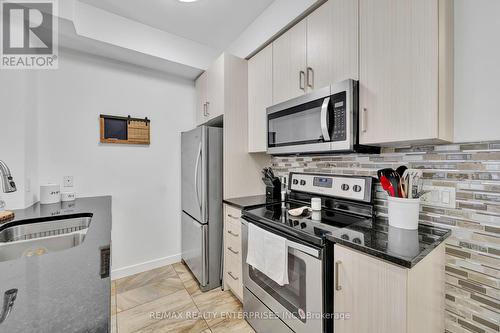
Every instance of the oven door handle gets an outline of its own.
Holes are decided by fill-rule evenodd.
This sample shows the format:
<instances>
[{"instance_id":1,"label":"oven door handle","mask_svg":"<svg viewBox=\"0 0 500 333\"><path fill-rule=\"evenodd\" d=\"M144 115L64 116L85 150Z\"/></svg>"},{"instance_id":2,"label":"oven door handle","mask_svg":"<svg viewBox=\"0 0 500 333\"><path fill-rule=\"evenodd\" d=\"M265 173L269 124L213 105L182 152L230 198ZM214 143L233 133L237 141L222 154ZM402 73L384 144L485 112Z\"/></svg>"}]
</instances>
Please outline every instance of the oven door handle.
<instances>
[{"instance_id":1,"label":"oven door handle","mask_svg":"<svg viewBox=\"0 0 500 333\"><path fill-rule=\"evenodd\" d=\"M330 141L330 136L328 128L328 108L330 101L330 97L328 97L324 99L321 109L321 129L324 141L326 142Z\"/></svg>"},{"instance_id":2,"label":"oven door handle","mask_svg":"<svg viewBox=\"0 0 500 333\"><path fill-rule=\"evenodd\" d=\"M303 252L312 256L319 259L320 255L320 254L319 250L291 241L287 239L286 242L287 247L290 248Z\"/></svg>"},{"instance_id":3,"label":"oven door handle","mask_svg":"<svg viewBox=\"0 0 500 333\"><path fill-rule=\"evenodd\" d=\"M296 250L307 254L312 256L317 259L320 259L322 255L321 250L319 249L295 242L286 237L281 231L275 232L272 231L266 227L262 227L259 222L255 222L255 221L245 216L242 216L242 227L244 227L241 232L248 232L248 224L251 223L262 229L266 230L268 232L273 233L285 239L287 248L291 248ZM245 247L248 245L246 244L243 246Z\"/></svg>"}]
</instances>

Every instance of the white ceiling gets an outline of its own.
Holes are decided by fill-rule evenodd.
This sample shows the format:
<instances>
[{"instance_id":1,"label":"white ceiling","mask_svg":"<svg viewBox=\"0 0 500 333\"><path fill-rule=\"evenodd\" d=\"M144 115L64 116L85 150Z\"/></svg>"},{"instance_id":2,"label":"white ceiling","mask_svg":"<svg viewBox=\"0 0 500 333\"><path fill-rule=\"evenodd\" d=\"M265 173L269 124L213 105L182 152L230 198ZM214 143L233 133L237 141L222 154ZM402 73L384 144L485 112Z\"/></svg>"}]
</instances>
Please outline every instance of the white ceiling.
<instances>
[{"instance_id":1,"label":"white ceiling","mask_svg":"<svg viewBox=\"0 0 500 333\"><path fill-rule=\"evenodd\" d=\"M139 22L196 42L201 43L222 51L244 31L274 0L201 0L190 3L183 3L177 0L80 0L80 1L107 11Z\"/></svg>"}]
</instances>

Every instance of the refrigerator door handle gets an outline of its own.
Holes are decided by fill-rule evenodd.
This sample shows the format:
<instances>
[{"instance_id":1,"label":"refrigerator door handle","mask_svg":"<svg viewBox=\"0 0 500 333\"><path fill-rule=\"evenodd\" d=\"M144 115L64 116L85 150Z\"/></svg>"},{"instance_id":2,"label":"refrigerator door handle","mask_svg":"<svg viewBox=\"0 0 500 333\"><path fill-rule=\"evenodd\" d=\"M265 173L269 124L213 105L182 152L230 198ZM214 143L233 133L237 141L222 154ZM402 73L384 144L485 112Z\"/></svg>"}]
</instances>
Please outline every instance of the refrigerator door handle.
<instances>
[{"instance_id":1,"label":"refrigerator door handle","mask_svg":"<svg viewBox=\"0 0 500 333\"><path fill-rule=\"evenodd\" d=\"M208 250L208 228L205 224L202 229L202 281L200 281L200 282L203 287L207 285L209 283L208 274L209 276Z\"/></svg>"},{"instance_id":2,"label":"refrigerator door handle","mask_svg":"<svg viewBox=\"0 0 500 333\"><path fill-rule=\"evenodd\" d=\"M200 211L200 217L202 214L202 210L201 199L199 198L198 183L198 175L200 160L202 156L202 144L200 141L198 153L196 161L195 172L194 179L195 177L195 190L197 203L199 207Z\"/></svg>"}]
</instances>

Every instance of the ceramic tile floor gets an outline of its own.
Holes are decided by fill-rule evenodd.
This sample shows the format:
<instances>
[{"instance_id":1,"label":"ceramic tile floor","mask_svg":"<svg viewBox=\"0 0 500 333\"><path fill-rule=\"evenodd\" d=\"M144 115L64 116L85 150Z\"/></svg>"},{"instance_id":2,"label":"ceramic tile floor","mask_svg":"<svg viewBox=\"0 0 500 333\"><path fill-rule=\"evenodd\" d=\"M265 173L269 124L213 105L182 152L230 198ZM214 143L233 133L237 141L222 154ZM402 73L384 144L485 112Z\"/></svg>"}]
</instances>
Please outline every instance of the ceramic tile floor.
<instances>
[{"instance_id":1,"label":"ceramic tile floor","mask_svg":"<svg viewBox=\"0 0 500 333\"><path fill-rule=\"evenodd\" d=\"M165 332L186 333L254 333L254 331L242 317L242 306L238 299L229 291L223 291L219 288L208 292L202 293L191 273L184 264L178 263L120 279L112 282L112 297L111 301L112 311L112 333L128 333L132 332L145 333L161 333Z\"/></svg>"}]
</instances>

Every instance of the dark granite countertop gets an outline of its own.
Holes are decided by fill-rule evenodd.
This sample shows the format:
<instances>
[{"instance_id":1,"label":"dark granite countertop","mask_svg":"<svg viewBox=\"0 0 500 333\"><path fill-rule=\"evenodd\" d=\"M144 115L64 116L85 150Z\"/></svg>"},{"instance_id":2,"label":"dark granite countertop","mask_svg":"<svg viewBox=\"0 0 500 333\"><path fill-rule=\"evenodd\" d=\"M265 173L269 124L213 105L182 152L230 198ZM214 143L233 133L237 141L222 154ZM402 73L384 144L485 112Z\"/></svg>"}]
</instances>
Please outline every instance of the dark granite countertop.
<instances>
[{"instance_id":1,"label":"dark granite countertop","mask_svg":"<svg viewBox=\"0 0 500 333\"><path fill-rule=\"evenodd\" d=\"M407 230L389 226L386 218L377 218L376 219L363 221L338 230L327 236L328 240L382 259L407 268L412 268L451 234L450 230L444 229L422 224L420 224L418 230Z\"/></svg>"},{"instance_id":2,"label":"dark granite countertop","mask_svg":"<svg viewBox=\"0 0 500 333\"><path fill-rule=\"evenodd\" d=\"M248 209L250 208L260 206L270 202L266 202L266 196L264 195L257 195L255 196L251 196L235 198L226 199L225 198L224 203L234 206L241 209ZM282 200L276 200L272 202L279 202Z\"/></svg>"},{"instance_id":3,"label":"dark granite countertop","mask_svg":"<svg viewBox=\"0 0 500 333\"><path fill-rule=\"evenodd\" d=\"M10 225L38 222L49 217L59 216L69 218L93 215L83 243L70 249L52 252L39 256L25 257L9 261L0 261L0 303L2 303L6 290L17 289L17 296L10 314L0 326L0 332L12 333L23 332L49 333L60 332L108 332L110 315L110 277L101 277L101 249L109 248L111 240L111 196L80 198L73 202L67 202L49 205L36 204L23 210L15 210L15 220L0 224L0 228L4 229Z\"/></svg>"}]
</instances>

